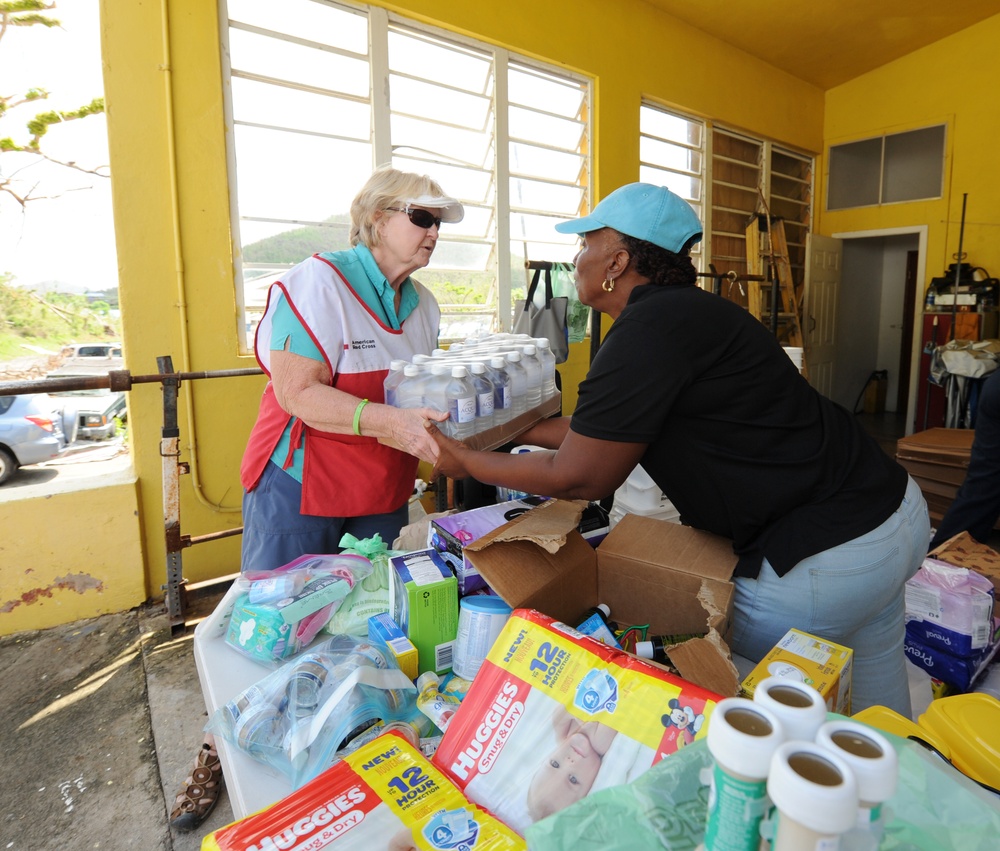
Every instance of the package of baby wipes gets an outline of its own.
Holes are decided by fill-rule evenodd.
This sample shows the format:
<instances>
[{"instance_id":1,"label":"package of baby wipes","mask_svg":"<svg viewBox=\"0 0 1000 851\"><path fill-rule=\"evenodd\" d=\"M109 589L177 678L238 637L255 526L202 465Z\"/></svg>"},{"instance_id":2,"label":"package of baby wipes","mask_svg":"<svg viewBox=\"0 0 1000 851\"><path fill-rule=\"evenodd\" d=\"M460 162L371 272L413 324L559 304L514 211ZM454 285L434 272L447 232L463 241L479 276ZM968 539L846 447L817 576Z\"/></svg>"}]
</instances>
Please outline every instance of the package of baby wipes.
<instances>
[{"instance_id":1,"label":"package of baby wipes","mask_svg":"<svg viewBox=\"0 0 1000 851\"><path fill-rule=\"evenodd\" d=\"M204 838L201 851L276 851L280 849L350 851L506 851L523 851L526 847L522 839L482 809L469 802L451 782L403 738L392 732L375 738L284 799L265 810L213 832Z\"/></svg>"},{"instance_id":2,"label":"package of baby wipes","mask_svg":"<svg viewBox=\"0 0 1000 851\"><path fill-rule=\"evenodd\" d=\"M631 782L659 761L706 734L708 717L720 697L673 675L662 668L599 642L534 610L515 609L449 725L432 761L472 799L522 835L529 825L601 789Z\"/></svg>"}]
</instances>

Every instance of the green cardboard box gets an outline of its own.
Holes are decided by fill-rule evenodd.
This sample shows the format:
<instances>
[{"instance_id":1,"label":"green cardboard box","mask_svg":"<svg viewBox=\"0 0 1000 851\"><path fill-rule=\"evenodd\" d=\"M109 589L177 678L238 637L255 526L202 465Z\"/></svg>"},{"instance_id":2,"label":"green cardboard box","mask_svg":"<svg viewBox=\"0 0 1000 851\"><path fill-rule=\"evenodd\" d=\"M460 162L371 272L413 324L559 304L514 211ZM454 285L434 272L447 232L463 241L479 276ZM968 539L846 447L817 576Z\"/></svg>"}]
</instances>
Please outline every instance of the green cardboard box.
<instances>
[{"instance_id":1,"label":"green cardboard box","mask_svg":"<svg viewBox=\"0 0 1000 851\"><path fill-rule=\"evenodd\" d=\"M451 670L454 643L458 624L458 596L457 579L438 552L432 549L426 549L391 557L392 579L390 586L390 614L417 649L419 673L431 670L441 675Z\"/></svg>"}]
</instances>

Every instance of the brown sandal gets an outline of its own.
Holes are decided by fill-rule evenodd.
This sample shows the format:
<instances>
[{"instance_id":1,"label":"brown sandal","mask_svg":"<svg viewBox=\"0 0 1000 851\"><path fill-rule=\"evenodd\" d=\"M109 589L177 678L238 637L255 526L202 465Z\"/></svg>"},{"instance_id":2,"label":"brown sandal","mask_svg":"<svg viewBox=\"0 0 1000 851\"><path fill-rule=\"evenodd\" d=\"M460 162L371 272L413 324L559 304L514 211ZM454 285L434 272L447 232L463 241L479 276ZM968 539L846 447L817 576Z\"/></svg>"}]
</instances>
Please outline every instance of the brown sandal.
<instances>
[{"instance_id":1,"label":"brown sandal","mask_svg":"<svg viewBox=\"0 0 1000 851\"><path fill-rule=\"evenodd\" d=\"M170 826L180 831L192 831L202 824L215 807L221 793L223 778L221 763L215 746L205 743L198 752L192 773L184 782L175 800L175 806L170 815Z\"/></svg>"}]
</instances>

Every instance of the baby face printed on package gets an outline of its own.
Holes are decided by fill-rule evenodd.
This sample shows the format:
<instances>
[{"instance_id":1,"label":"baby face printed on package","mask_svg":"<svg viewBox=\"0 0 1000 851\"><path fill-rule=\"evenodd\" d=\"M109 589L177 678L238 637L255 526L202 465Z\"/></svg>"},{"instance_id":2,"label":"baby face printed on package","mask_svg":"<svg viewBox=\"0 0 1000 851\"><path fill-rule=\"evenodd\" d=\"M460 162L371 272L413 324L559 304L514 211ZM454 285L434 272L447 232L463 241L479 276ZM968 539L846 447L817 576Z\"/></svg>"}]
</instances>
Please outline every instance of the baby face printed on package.
<instances>
[{"instance_id":1,"label":"baby face printed on package","mask_svg":"<svg viewBox=\"0 0 1000 851\"><path fill-rule=\"evenodd\" d=\"M535 611L516 610L492 649L434 757L434 763L474 800L522 835L530 824L565 808L599 789L631 782L656 763L703 735L704 721L720 697L623 652L597 642Z\"/></svg>"}]
</instances>

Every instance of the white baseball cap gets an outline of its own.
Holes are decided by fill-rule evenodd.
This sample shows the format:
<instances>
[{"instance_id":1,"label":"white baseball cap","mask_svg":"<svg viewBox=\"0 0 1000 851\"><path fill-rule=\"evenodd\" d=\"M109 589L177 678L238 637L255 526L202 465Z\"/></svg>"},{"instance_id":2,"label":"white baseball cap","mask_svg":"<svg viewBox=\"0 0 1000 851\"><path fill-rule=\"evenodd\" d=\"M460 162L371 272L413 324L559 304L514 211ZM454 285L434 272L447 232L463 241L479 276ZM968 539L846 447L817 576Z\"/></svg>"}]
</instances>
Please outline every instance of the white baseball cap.
<instances>
[{"instance_id":1,"label":"white baseball cap","mask_svg":"<svg viewBox=\"0 0 1000 851\"><path fill-rule=\"evenodd\" d=\"M404 199L400 203L406 206L419 207L440 211L439 216L442 222L451 224L461 222L464 217L464 206L457 200L448 196L434 196L426 194L421 196Z\"/></svg>"}]
</instances>

